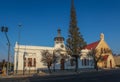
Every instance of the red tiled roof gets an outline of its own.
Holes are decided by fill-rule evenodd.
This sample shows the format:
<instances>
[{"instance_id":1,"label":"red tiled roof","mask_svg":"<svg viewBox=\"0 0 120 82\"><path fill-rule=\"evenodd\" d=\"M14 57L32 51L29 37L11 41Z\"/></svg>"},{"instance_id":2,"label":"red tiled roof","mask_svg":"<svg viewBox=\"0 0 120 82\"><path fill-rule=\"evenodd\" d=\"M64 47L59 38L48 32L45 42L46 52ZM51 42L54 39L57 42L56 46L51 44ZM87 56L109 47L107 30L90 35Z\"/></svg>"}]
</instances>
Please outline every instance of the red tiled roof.
<instances>
[{"instance_id":1,"label":"red tiled roof","mask_svg":"<svg viewBox=\"0 0 120 82\"><path fill-rule=\"evenodd\" d=\"M90 49L88 50L93 49L95 49L97 46L99 42L100 41L95 41L97 42L94 42L90 44L89 43L86 47L85 45L85 49Z\"/></svg>"}]
</instances>

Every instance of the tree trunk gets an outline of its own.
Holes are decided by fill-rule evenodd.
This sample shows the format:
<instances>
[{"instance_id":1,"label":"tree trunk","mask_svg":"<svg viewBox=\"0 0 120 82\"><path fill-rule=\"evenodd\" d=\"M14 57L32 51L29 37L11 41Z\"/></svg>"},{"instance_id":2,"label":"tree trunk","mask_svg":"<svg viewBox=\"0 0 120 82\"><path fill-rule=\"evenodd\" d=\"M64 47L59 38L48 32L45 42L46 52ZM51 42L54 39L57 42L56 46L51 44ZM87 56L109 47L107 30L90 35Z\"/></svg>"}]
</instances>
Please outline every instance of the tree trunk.
<instances>
[{"instance_id":1,"label":"tree trunk","mask_svg":"<svg viewBox=\"0 0 120 82\"><path fill-rule=\"evenodd\" d=\"M55 73L55 64L54 62L53 70Z\"/></svg>"},{"instance_id":2,"label":"tree trunk","mask_svg":"<svg viewBox=\"0 0 120 82\"><path fill-rule=\"evenodd\" d=\"M51 73L50 64L48 64L48 69L49 73Z\"/></svg>"},{"instance_id":3,"label":"tree trunk","mask_svg":"<svg viewBox=\"0 0 120 82\"><path fill-rule=\"evenodd\" d=\"M76 61L75 72L79 71L78 70L78 57L76 55L75 60Z\"/></svg>"},{"instance_id":4,"label":"tree trunk","mask_svg":"<svg viewBox=\"0 0 120 82\"><path fill-rule=\"evenodd\" d=\"M94 67L96 70L97 72L98 70L97 61L95 61Z\"/></svg>"}]
</instances>

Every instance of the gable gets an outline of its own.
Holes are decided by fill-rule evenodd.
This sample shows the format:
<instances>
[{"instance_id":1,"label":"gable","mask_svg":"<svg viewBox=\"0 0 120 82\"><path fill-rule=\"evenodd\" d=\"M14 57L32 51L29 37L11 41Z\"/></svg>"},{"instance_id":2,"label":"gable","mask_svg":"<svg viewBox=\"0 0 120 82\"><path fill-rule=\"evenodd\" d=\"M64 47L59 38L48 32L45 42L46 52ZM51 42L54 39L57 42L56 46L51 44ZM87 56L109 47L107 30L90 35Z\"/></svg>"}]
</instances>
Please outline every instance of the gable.
<instances>
[{"instance_id":1,"label":"gable","mask_svg":"<svg viewBox=\"0 0 120 82\"><path fill-rule=\"evenodd\" d=\"M98 50L102 48L106 49L110 49L110 48L107 43L103 40L100 40L100 41L97 47L95 48Z\"/></svg>"}]
</instances>

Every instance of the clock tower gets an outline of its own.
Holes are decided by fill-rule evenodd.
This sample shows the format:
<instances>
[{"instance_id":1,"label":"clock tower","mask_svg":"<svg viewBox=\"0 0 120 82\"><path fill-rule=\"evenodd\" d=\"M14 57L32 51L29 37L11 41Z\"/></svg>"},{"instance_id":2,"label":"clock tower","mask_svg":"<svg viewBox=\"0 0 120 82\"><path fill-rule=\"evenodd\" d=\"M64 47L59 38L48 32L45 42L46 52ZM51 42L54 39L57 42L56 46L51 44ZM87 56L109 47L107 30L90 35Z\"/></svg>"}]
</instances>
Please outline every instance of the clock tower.
<instances>
[{"instance_id":1,"label":"clock tower","mask_svg":"<svg viewBox=\"0 0 120 82\"><path fill-rule=\"evenodd\" d=\"M57 30L58 34L57 37L54 38L54 48L59 49L65 49L64 39L65 38L61 36L61 30L59 29Z\"/></svg>"}]
</instances>

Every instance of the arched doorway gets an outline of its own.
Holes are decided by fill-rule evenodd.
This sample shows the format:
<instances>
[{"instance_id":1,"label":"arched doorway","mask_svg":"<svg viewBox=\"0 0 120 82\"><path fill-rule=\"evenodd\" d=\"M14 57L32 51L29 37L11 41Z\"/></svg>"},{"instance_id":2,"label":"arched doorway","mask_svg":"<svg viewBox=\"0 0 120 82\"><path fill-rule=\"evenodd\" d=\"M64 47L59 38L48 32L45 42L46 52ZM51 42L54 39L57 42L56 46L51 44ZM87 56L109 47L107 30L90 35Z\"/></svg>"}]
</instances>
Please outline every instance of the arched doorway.
<instances>
[{"instance_id":1,"label":"arched doorway","mask_svg":"<svg viewBox=\"0 0 120 82\"><path fill-rule=\"evenodd\" d=\"M112 60L110 58L110 68L112 68Z\"/></svg>"},{"instance_id":2,"label":"arched doorway","mask_svg":"<svg viewBox=\"0 0 120 82\"><path fill-rule=\"evenodd\" d=\"M64 59L61 59L61 70L64 70Z\"/></svg>"}]
</instances>

